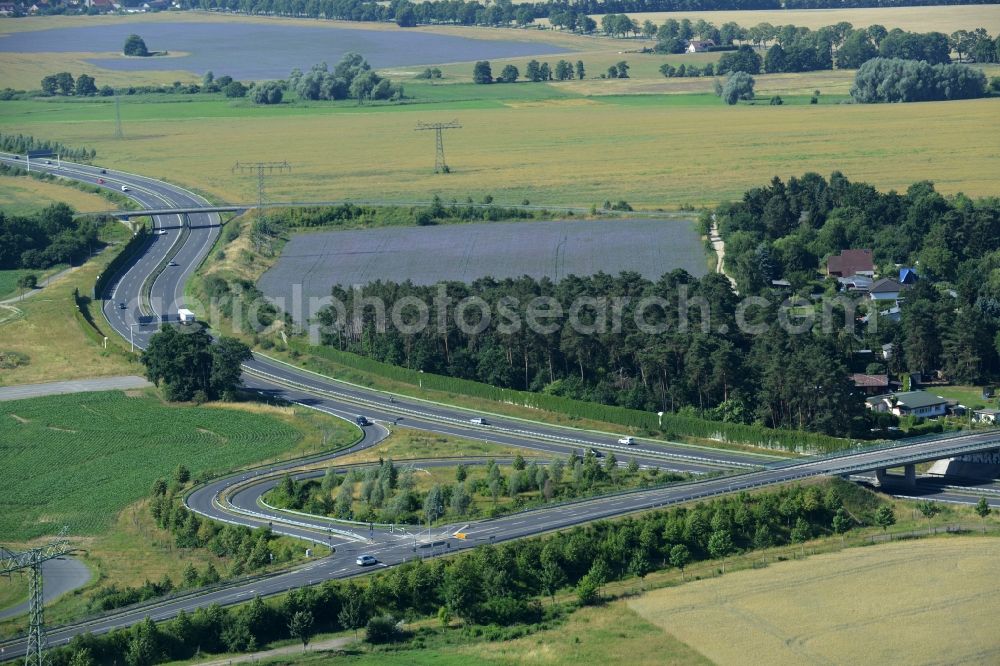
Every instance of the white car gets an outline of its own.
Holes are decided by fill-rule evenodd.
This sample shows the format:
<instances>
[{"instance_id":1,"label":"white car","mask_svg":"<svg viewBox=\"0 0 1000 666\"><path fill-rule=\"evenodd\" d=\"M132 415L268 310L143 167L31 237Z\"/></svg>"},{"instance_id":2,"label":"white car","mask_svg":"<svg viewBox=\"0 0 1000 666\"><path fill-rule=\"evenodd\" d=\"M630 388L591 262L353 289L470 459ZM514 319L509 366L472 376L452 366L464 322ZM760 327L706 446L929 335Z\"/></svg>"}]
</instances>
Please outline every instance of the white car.
<instances>
[{"instance_id":1,"label":"white car","mask_svg":"<svg viewBox=\"0 0 1000 666\"><path fill-rule=\"evenodd\" d=\"M374 556L368 555L362 555L357 558L356 563L359 566L368 566L377 564L378 560Z\"/></svg>"},{"instance_id":2,"label":"white car","mask_svg":"<svg viewBox=\"0 0 1000 666\"><path fill-rule=\"evenodd\" d=\"M129 191L129 187L125 185L122 185L121 187L121 191L125 192Z\"/></svg>"},{"instance_id":3,"label":"white car","mask_svg":"<svg viewBox=\"0 0 1000 666\"><path fill-rule=\"evenodd\" d=\"M635 445L635 439L630 436L626 436L618 439L618 444L623 445Z\"/></svg>"},{"instance_id":4,"label":"white car","mask_svg":"<svg viewBox=\"0 0 1000 666\"><path fill-rule=\"evenodd\" d=\"M470 418L470 423L477 425L490 425L488 421L481 417Z\"/></svg>"}]
</instances>

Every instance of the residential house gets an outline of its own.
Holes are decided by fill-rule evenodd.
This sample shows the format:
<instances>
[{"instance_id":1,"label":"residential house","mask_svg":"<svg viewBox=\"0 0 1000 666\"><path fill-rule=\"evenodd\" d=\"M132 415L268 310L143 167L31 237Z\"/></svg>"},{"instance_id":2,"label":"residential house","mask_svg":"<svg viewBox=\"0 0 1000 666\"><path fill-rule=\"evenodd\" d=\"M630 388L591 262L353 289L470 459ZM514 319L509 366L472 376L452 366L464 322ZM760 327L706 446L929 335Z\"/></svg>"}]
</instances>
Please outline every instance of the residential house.
<instances>
[{"instance_id":1,"label":"residential house","mask_svg":"<svg viewBox=\"0 0 1000 666\"><path fill-rule=\"evenodd\" d=\"M851 378L856 388L862 389L866 394L872 396L885 394L889 389L889 379L887 374L872 375L863 373L853 373Z\"/></svg>"},{"instance_id":2,"label":"residential house","mask_svg":"<svg viewBox=\"0 0 1000 666\"><path fill-rule=\"evenodd\" d=\"M692 53L708 51L711 48L716 46L713 40L690 40L685 52Z\"/></svg>"},{"instance_id":3,"label":"residential house","mask_svg":"<svg viewBox=\"0 0 1000 666\"><path fill-rule=\"evenodd\" d=\"M972 420L977 423L994 424L998 423L998 415L1000 415L1000 410L992 408L981 409L973 410Z\"/></svg>"},{"instance_id":4,"label":"residential house","mask_svg":"<svg viewBox=\"0 0 1000 666\"><path fill-rule=\"evenodd\" d=\"M850 249L841 251L840 255L830 256L827 261L827 274L832 277L846 277L854 275L860 275L873 278L875 274L872 251L868 249Z\"/></svg>"},{"instance_id":5,"label":"residential house","mask_svg":"<svg viewBox=\"0 0 1000 666\"><path fill-rule=\"evenodd\" d=\"M8 2L0 3L0 16L9 16L15 14L17 11L17 6L13 3Z\"/></svg>"},{"instance_id":6,"label":"residential house","mask_svg":"<svg viewBox=\"0 0 1000 666\"><path fill-rule=\"evenodd\" d=\"M86 6L89 8L94 8L102 12L108 12L115 11L116 6L113 0L86 0Z\"/></svg>"},{"instance_id":7,"label":"residential house","mask_svg":"<svg viewBox=\"0 0 1000 666\"><path fill-rule=\"evenodd\" d=\"M900 298L900 294L905 287L895 280L890 278L883 278L874 282L868 290L870 300L880 302L888 302L897 303Z\"/></svg>"},{"instance_id":8,"label":"residential house","mask_svg":"<svg viewBox=\"0 0 1000 666\"><path fill-rule=\"evenodd\" d=\"M914 416L926 418L932 418L945 415L948 408L948 400L944 398L922 390L902 392L871 397L866 400L866 406L870 409L877 412L888 412L898 416Z\"/></svg>"}]
</instances>

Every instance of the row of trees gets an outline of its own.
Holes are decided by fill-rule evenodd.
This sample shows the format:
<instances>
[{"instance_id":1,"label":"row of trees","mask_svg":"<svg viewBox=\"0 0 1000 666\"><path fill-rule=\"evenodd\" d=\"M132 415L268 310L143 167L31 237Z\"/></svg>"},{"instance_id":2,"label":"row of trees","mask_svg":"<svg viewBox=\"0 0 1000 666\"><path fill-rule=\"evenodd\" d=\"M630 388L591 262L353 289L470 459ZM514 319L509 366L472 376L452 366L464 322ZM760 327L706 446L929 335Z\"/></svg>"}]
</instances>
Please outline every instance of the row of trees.
<instances>
[{"instance_id":1,"label":"row of trees","mask_svg":"<svg viewBox=\"0 0 1000 666\"><path fill-rule=\"evenodd\" d=\"M548 62L541 63L533 59L527 63L524 73L524 79L531 82L541 82L555 80L562 81L576 79L584 80L586 73L585 65L582 60L576 61L575 66L567 60L559 60L553 69ZM499 75L494 78L490 61L478 61L473 67L473 82L479 84L502 83L515 83L521 76L521 72L514 64L506 64ZM627 63L624 69L627 79Z\"/></svg>"},{"instance_id":2,"label":"row of trees","mask_svg":"<svg viewBox=\"0 0 1000 666\"><path fill-rule=\"evenodd\" d=\"M128 86L118 91L123 95L130 95L154 93L175 94L224 93L226 97L235 98L245 97L248 87L229 76L216 77L210 70L204 76L201 84L183 84L178 81L169 86ZM40 84L41 94L51 96L98 96L108 97L113 96L116 91L111 85L105 85L98 88L95 78L86 74L80 74L75 80L71 72L61 72L43 77Z\"/></svg>"},{"instance_id":3,"label":"row of trees","mask_svg":"<svg viewBox=\"0 0 1000 666\"><path fill-rule=\"evenodd\" d=\"M105 221L92 218L74 219L74 211L65 203L49 205L34 216L9 216L0 211L0 270L17 269L44 269L58 264L78 262L88 257L91 251L98 248L100 244L98 234Z\"/></svg>"},{"instance_id":4,"label":"row of trees","mask_svg":"<svg viewBox=\"0 0 1000 666\"><path fill-rule=\"evenodd\" d=\"M882 58L875 58L866 62L858 69L851 90L853 100L861 103L938 101L985 97L987 89L986 76L982 71L962 64L942 64L932 65L923 61Z\"/></svg>"},{"instance_id":5,"label":"row of trees","mask_svg":"<svg viewBox=\"0 0 1000 666\"><path fill-rule=\"evenodd\" d=\"M120 663L122 659L137 666L192 657L197 653L255 650L275 640L297 638L306 644L313 633L369 628L369 641L375 638L371 627L384 617L416 619L436 614L445 619L456 617L469 625L535 623L545 615L540 599L568 588L574 590L582 604L599 601L604 584L631 577L643 578L651 571L667 567L683 570L694 561L725 558L742 551L804 541L816 536L847 531L859 522L874 522L881 510L873 496L862 497L844 481L830 481L824 486L794 487L752 496L747 494L613 522L599 522L550 536L484 547L448 559L410 562L373 575L365 581L328 581L319 586L293 590L279 601L266 602L258 598L234 610L211 606L160 624L148 619L128 629L117 630L101 636L86 634L75 637L67 646L52 650L49 657L54 665Z\"/></svg>"},{"instance_id":6,"label":"row of trees","mask_svg":"<svg viewBox=\"0 0 1000 666\"><path fill-rule=\"evenodd\" d=\"M32 151L48 151L69 159L80 161L88 161L96 157L96 150L84 148L75 148L53 141L38 139L31 135L20 134L0 133L0 150L23 155Z\"/></svg>"},{"instance_id":7,"label":"row of trees","mask_svg":"<svg viewBox=\"0 0 1000 666\"><path fill-rule=\"evenodd\" d=\"M404 0L382 3L371 0L319 0L305 4L284 0L181 0L180 5L182 9L218 10L256 15L274 15L360 21L394 22L403 27L436 23L468 25L485 25L497 27L528 25L538 18L548 17L554 25L583 32L593 32L597 26L587 15L648 12L780 9L807 9L885 6L884 0L853 0L846 4L838 0L686 0L682 3L672 0L580 0L570 3L563 0L552 0L515 4L510 0L488 3L477 0L434 0L430 2L414 3ZM907 5L936 4L970 4L969 0L908 0ZM986 4L988 0L976 0L973 4ZM66 11L65 5L54 11Z\"/></svg>"},{"instance_id":8,"label":"row of trees","mask_svg":"<svg viewBox=\"0 0 1000 666\"><path fill-rule=\"evenodd\" d=\"M769 186L748 190L740 201L719 206L715 212L727 251L727 272L737 280L741 294L768 294L772 279L783 277L800 290L810 290L825 257L849 248L871 248L881 275L893 276L896 265L919 266L921 281L906 293L899 324L880 319L877 334L866 328L864 339L843 349L846 355L856 344L872 350L892 342L894 351L888 367L894 372L919 371L928 374L940 369L954 381L973 383L1000 376L1000 201L993 197L974 201L963 195L943 197L930 182L915 183L904 193L880 192L866 183L850 181L837 171L827 180L815 173L783 182L775 177Z\"/></svg>"}]
</instances>

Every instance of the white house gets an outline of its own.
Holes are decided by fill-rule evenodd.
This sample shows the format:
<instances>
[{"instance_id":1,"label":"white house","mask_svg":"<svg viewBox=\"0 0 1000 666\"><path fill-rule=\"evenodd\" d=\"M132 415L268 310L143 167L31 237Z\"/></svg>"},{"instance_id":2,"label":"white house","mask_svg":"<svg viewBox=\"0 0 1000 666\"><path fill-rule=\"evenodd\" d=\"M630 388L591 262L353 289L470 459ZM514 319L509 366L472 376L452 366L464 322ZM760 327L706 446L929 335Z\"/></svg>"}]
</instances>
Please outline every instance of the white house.
<instances>
[{"instance_id":1,"label":"white house","mask_svg":"<svg viewBox=\"0 0 1000 666\"><path fill-rule=\"evenodd\" d=\"M914 416L926 418L932 418L947 414L948 401L944 398L922 390L918 390L870 397L866 401L866 406L870 409L877 412L888 412L898 416Z\"/></svg>"},{"instance_id":2,"label":"white house","mask_svg":"<svg viewBox=\"0 0 1000 666\"><path fill-rule=\"evenodd\" d=\"M692 53L703 52L708 50L716 45L713 40L690 40L685 52Z\"/></svg>"}]
</instances>

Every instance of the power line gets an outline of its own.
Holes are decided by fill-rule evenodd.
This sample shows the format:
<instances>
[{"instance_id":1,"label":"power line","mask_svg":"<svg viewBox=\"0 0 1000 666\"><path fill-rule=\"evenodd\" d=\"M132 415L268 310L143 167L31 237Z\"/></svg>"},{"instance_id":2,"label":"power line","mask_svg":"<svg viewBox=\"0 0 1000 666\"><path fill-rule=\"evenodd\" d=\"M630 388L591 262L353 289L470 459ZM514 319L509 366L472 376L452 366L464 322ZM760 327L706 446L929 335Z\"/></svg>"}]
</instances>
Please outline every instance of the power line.
<instances>
[{"instance_id":1,"label":"power line","mask_svg":"<svg viewBox=\"0 0 1000 666\"><path fill-rule=\"evenodd\" d=\"M430 123L418 122L415 131L435 130L436 142L435 173L449 173L450 170L445 161L442 130L462 127L456 119L450 122Z\"/></svg>"},{"instance_id":2,"label":"power line","mask_svg":"<svg viewBox=\"0 0 1000 666\"><path fill-rule=\"evenodd\" d=\"M272 161L270 162L252 162L244 163L236 162L232 168L232 173L249 173L257 175L258 197L257 207L258 209L258 216L262 214L265 202L265 176L278 172L291 172L291 167L286 161L278 162Z\"/></svg>"},{"instance_id":3,"label":"power line","mask_svg":"<svg viewBox=\"0 0 1000 666\"><path fill-rule=\"evenodd\" d=\"M122 125L120 111L120 99L116 88L114 92L115 114L116 125L115 134L115 139L123 139L124 135Z\"/></svg>"},{"instance_id":4,"label":"power line","mask_svg":"<svg viewBox=\"0 0 1000 666\"><path fill-rule=\"evenodd\" d=\"M25 551L16 552L0 547L0 574L9 575L14 572L27 570L29 574L29 628L25 666L43 666L46 645L44 626L44 610L42 564L46 561L65 556L74 550L66 539L66 528L63 527L56 539L43 546Z\"/></svg>"}]
</instances>

